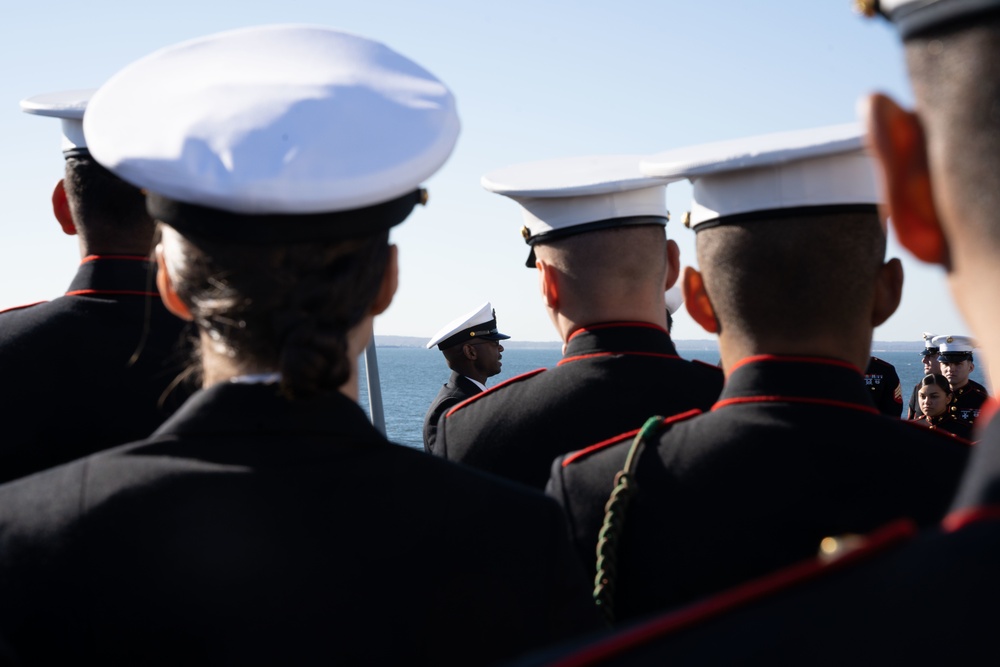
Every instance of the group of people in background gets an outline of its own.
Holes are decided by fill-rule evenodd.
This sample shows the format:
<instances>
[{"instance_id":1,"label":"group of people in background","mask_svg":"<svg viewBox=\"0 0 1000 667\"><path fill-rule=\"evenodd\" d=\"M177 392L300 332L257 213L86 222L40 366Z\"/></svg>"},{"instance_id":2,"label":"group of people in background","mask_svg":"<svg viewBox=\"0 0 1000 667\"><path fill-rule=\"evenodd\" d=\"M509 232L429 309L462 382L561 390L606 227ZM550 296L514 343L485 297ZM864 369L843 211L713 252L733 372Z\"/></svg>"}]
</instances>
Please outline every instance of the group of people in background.
<instances>
[{"instance_id":1,"label":"group of people in background","mask_svg":"<svg viewBox=\"0 0 1000 667\"><path fill-rule=\"evenodd\" d=\"M320 26L276 25L217 33L162 49L129 64L99 89L25 99L24 110L63 119L66 172L52 196L57 221L80 240L82 265L65 297L0 314L0 361L7 404L28 422L0 456L0 664L425 664L429 665L766 664L983 661L995 652L1000 424L988 419L986 389L970 380L975 345L969 336L925 336L925 372L903 420L900 379L871 355L873 330L896 312L903 289L902 264L886 256L887 218L916 257L942 265L987 359L1000 357L992 295L1000 246L996 219L1000 146L1000 1L904 0L867 6L900 27L917 96L915 113L873 94L858 122L686 147L651 155L596 155L511 165L483 176L482 186L519 204L527 267L538 272L539 296L564 347L561 362L486 388L500 370L504 339L489 301L445 326L427 344L442 351L452 374L424 419L424 452L390 443L358 406L358 360L398 287L397 255L388 233L429 197L421 184L447 162L461 126L450 89L423 67L375 40ZM682 359L670 336L677 285L691 318L719 340L719 366ZM666 188L684 179L693 185L687 225L696 235L697 268L681 268L678 245L667 234Z\"/></svg>"}]
</instances>

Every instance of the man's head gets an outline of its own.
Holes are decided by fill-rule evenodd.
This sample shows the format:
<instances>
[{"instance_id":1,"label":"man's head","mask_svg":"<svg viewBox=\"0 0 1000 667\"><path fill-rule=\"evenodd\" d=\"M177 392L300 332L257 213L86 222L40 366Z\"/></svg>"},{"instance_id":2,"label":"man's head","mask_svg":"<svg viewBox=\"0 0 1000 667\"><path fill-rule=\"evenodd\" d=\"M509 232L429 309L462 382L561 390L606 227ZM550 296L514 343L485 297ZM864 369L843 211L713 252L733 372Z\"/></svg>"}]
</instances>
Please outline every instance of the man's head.
<instances>
[{"instance_id":1,"label":"man's head","mask_svg":"<svg viewBox=\"0 0 1000 667\"><path fill-rule=\"evenodd\" d=\"M642 176L638 171L639 155L618 155L568 158L516 165L495 171L481 178L487 190L513 198L520 205L524 222L520 233L531 249L526 265L539 270L540 289L550 317L565 341L574 330L597 322L638 321L666 326L663 294L676 280L679 269L679 251L675 243L666 239L664 228L669 217L665 205L665 186L674 179Z\"/></svg>"},{"instance_id":2,"label":"man's head","mask_svg":"<svg viewBox=\"0 0 1000 667\"><path fill-rule=\"evenodd\" d=\"M868 360L872 329L890 316L899 303L902 275L898 259L884 264L886 237L875 205L878 201L871 161L863 149L861 127L850 125L769 135L670 151L645 159L641 168L654 175L685 176L694 181L691 225L696 230L699 271L689 267L684 275L685 301L693 318L709 331L719 333L723 357L761 353L808 354L840 357L864 368ZM727 367L740 359L729 357Z\"/></svg>"},{"instance_id":3,"label":"man's head","mask_svg":"<svg viewBox=\"0 0 1000 667\"><path fill-rule=\"evenodd\" d=\"M65 176L56 184L52 197L54 215L65 233L79 236L82 254L113 254L146 255L150 254L155 225L145 208L145 198L139 189L121 180L99 164L91 157L83 130L83 116L94 90L84 89L39 95L21 101L21 109L27 113L58 118L61 122L63 155L66 159Z\"/></svg>"},{"instance_id":4,"label":"man's head","mask_svg":"<svg viewBox=\"0 0 1000 667\"><path fill-rule=\"evenodd\" d=\"M941 373L940 363L938 360L939 348L934 341L935 335L924 331L923 335L924 347L920 352L925 376L928 375Z\"/></svg>"},{"instance_id":5,"label":"man's head","mask_svg":"<svg viewBox=\"0 0 1000 667\"><path fill-rule=\"evenodd\" d=\"M953 390L960 389L968 383L970 374L975 369L973 354L975 343L969 336L948 335L935 337L932 342L939 348L938 362L940 362L941 372L948 380Z\"/></svg>"},{"instance_id":6,"label":"man's head","mask_svg":"<svg viewBox=\"0 0 1000 667\"><path fill-rule=\"evenodd\" d=\"M501 362L503 347L500 341L510 339L509 335L498 332L495 311L489 301L479 307L451 321L436 333L425 346L429 349L436 346L442 351L451 370L482 383L488 378L500 373L502 366Z\"/></svg>"},{"instance_id":7,"label":"man's head","mask_svg":"<svg viewBox=\"0 0 1000 667\"><path fill-rule=\"evenodd\" d=\"M939 0L932 2L892 2L884 10L899 27L905 43L907 63L916 99L916 113L906 112L882 94L868 99L867 113L870 137L881 166L888 207L900 242L921 260L944 266L957 306L988 349L1000 350L1000 335L995 324L1000 314L985 305L992 302L992 290L998 280L996 258L1000 250L1000 178L1000 52L1000 3Z\"/></svg>"}]
</instances>

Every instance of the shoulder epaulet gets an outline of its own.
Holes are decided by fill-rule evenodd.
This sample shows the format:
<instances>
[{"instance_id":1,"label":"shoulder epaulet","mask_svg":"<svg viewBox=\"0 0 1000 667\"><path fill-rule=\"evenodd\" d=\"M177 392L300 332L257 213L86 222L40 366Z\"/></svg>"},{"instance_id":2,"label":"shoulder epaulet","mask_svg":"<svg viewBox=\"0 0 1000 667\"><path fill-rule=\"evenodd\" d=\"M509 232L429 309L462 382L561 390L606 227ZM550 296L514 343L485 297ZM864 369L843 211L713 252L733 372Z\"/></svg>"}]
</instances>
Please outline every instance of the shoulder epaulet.
<instances>
[{"instance_id":1,"label":"shoulder epaulet","mask_svg":"<svg viewBox=\"0 0 1000 667\"><path fill-rule=\"evenodd\" d=\"M939 428L930 428L925 424L926 420L919 418L911 420L898 419L898 423L908 424L910 428L916 428L925 433L929 433L941 438L972 447L975 443L943 429Z\"/></svg>"},{"instance_id":2,"label":"shoulder epaulet","mask_svg":"<svg viewBox=\"0 0 1000 667\"><path fill-rule=\"evenodd\" d=\"M696 359L690 359L691 362L699 365L713 370L721 374L723 372L722 368L717 365L706 362L702 360Z\"/></svg>"},{"instance_id":3,"label":"shoulder epaulet","mask_svg":"<svg viewBox=\"0 0 1000 667\"><path fill-rule=\"evenodd\" d=\"M864 536L853 536L839 540L825 539L824 545L831 540L834 548L831 555L809 559L740 585L678 610L666 613L601 639L555 661L551 665L571 665L579 667L614 663L616 657L645 644L668 636L759 600L765 599L783 591L869 560L909 541L918 533L914 522L908 519L899 519Z\"/></svg>"},{"instance_id":4,"label":"shoulder epaulet","mask_svg":"<svg viewBox=\"0 0 1000 667\"><path fill-rule=\"evenodd\" d=\"M571 453L565 456L562 461L562 466L566 467L573 463L578 461L595 452L603 450L620 443L631 441L641 429L637 428L615 436ZM682 422L702 414L702 411L698 409L693 409L688 411L667 417L662 420L661 425L667 425Z\"/></svg>"},{"instance_id":5,"label":"shoulder epaulet","mask_svg":"<svg viewBox=\"0 0 1000 667\"><path fill-rule=\"evenodd\" d=\"M513 377L506 380L457 404L445 413L445 417L450 416L462 408L487 396L492 395L503 388L515 383L520 382L535 376L543 372L548 369L543 368L539 368Z\"/></svg>"},{"instance_id":6,"label":"shoulder epaulet","mask_svg":"<svg viewBox=\"0 0 1000 667\"><path fill-rule=\"evenodd\" d=\"M47 303L49 302L45 300L22 305L15 306L0 310L0 315L6 313L29 308L41 304Z\"/></svg>"}]
</instances>

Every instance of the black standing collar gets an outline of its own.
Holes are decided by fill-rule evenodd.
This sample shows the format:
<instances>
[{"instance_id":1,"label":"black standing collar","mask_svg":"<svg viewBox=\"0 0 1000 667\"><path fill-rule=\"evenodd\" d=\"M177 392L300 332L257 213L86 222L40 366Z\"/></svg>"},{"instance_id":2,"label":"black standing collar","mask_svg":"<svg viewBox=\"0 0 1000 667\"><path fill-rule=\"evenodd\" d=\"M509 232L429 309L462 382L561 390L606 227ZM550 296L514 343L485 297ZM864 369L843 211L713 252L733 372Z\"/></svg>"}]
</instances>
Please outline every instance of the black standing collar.
<instances>
[{"instance_id":1,"label":"black standing collar","mask_svg":"<svg viewBox=\"0 0 1000 667\"><path fill-rule=\"evenodd\" d=\"M147 257L126 255L90 255L83 260L65 296L109 295L158 296L155 280L156 266Z\"/></svg>"}]
</instances>

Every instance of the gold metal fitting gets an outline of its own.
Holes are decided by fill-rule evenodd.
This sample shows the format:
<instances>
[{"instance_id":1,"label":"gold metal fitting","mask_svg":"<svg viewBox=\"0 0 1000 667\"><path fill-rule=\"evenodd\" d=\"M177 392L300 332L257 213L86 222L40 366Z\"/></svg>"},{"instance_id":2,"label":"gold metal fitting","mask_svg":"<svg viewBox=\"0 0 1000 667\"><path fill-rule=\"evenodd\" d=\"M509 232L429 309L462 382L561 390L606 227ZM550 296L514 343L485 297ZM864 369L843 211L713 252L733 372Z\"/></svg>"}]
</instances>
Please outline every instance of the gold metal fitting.
<instances>
[{"instance_id":1,"label":"gold metal fitting","mask_svg":"<svg viewBox=\"0 0 1000 667\"><path fill-rule=\"evenodd\" d=\"M429 200L429 195L428 191L424 188L420 188L418 195L418 203L421 205L426 205Z\"/></svg>"},{"instance_id":2,"label":"gold metal fitting","mask_svg":"<svg viewBox=\"0 0 1000 667\"><path fill-rule=\"evenodd\" d=\"M526 226L522 226L521 231L522 238L526 241L531 237L531 230Z\"/></svg>"},{"instance_id":3,"label":"gold metal fitting","mask_svg":"<svg viewBox=\"0 0 1000 667\"><path fill-rule=\"evenodd\" d=\"M690 229L691 227L691 215L690 211L686 211L683 216L682 221L683 226Z\"/></svg>"},{"instance_id":4,"label":"gold metal fitting","mask_svg":"<svg viewBox=\"0 0 1000 667\"><path fill-rule=\"evenodd\" d=\"M878 12L878 0L853 0L853 8L854 12L868 18L875 16Z\"/></svg>"},{"instance_id":5,"label":"gold metal fitting","mask_svg":"<svg viewBox=\"0 0 1000 667\"><path fill-rule=\"evenodd\" d=\"M848 553L864 545L865 537L855 534L847 534L835 537L831 536L826 537L821 540L818 555L821 560L828 562L844 556Z\"/></svg>"}]
</instances>

